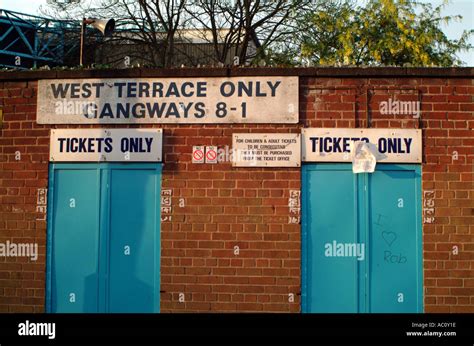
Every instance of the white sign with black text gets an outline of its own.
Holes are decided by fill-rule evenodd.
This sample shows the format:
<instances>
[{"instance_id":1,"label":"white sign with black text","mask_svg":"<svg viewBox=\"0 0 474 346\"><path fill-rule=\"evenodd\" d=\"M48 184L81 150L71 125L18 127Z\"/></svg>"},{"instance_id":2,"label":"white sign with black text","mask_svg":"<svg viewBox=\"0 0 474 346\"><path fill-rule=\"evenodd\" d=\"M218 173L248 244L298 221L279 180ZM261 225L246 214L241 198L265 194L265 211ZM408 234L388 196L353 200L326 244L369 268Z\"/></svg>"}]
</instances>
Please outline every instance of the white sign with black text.
<instances>
[{"instance_id":1,"label":"white sign with black text","mask_svg":"<svg viewBox=\"0 0 474 346\"><path fill-rule=\"evenodd\" d=\"M301 159L301 149L300 134L288 133L233 133L233 166L238 167L299 167Z\"/></svg>"},{"instance_id":2,"label":"white sign with black text","mask_svg":"<svg viewBox=\"0 0 474 346\"><path fill-rule=\"evenodd\" d=\"M258 77L235 77L177 78L89 79L39 80L38 87L37 120L38 124L135 124L158 123L189 124L212 123L297 123L299 106L298 76L260 76Z\"/></svg>"},{"instance_id":3,"label":"white sign with black text","mask_svg":"<svg viewBox=\"0 0 474 346\"><path fill-rule=\"evenodd\" d=\"M162 129L157 129L63 129L59 130L51 130L50 161L61 162L157 162L162 161Z\"/></svg>"},{"instance_id":4,"label":"white sign with black text","mask_svg":"<svg viewBox=\"0 0 474 346\"><path fill-rule=\"evenodd\" d=\"M352 162L351 147L351 142L360 141L372 144L377 148L377 162L388 163L422 163L422 134L421 130L415 129L369 129L339 128L306 128L302 130L302 160L306 162Z\"/></svg>"}]
</instances>

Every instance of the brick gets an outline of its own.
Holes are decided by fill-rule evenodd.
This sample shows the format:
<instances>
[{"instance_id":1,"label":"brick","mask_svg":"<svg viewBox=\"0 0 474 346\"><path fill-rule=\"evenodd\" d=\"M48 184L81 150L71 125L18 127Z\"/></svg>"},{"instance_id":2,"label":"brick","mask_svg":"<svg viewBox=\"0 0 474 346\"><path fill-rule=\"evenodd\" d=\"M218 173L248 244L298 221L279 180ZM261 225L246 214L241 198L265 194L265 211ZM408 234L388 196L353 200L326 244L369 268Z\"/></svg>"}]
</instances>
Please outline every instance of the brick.
<instances>
[{"instance_id":1,"label":"brick","mask_svg":"<svg viewBox=\"0 0 474 346\"><path fill-rule=\"evenodd\" d=\"M435 223L423 225L425 296L425 311L430 312L474 312L472 269L474 192L472 188L474 164L472 130L474 123L472 118L474 85L471 78L350 78L320 78L301 76L300 81L300 125L284 124L276 126L266 124L200 125L164 125L164 144L165 163L162 180L163 188L173 188L173 222L161 224L162 286L161 303L162 311L171 312L198 311L299 312L299 297L294 305L287 302L288 292L299 293L301 273L301 225L288 224L288 204L289 190L302 188L300 168L233 168L229 162L212 165L191 164L192 145L231 145L232 132L299 132L301 126L332 127L366 127L367 96L357 93L356 88L384 87L370 92L369 106L372 112L372 127L423 128L424 154L422 187L435 190ZM36 241L41 244L41 255L35 265L27 262L0 263L0 312L42 312L44 308L45 237L46 225L44 221L36 221L35 209L37 189L48 185L49 132L54 126L36 124L37 81L21 82L0 82L0 96L5 118L0 137L0 236ZM400 100L412 100L418 90L422 93L422 124L407 117L383 116L377 111L378 103L391 95ZM177 303L177 292L186 292L186 304ZM17 149L23 154L20 163L13 160ZM452 245L459 245L460 255L452 255ZM185 198L185 208L178 208L178 198ZM240 245L240 256L233 255L234 245ZM89 128L98 126L67 126L67 128ZM456 161L452 155L455 150L458 155Z\"/></svg>"},{"instance_id":2,"label":"brick","mask_svg":"<svg viewBox=\"0 0 474 346\"><path fill-rule=\"evenodd\" d=\"M466 296L470 296L474 295L474 287L471 287L467 288L451 288L450 290L452 295Z\"/></svg>"},{"instance_id":3,"label":"brick","mask_svg":"<svg viewBox=\"0 0 474 346\"><path fill-rule=\"evenodd\" d=\"M462 287L463 285L463 283L461 279L438 279L437 282L437 286L440 287Z\"/></svg>"}]
</instances>

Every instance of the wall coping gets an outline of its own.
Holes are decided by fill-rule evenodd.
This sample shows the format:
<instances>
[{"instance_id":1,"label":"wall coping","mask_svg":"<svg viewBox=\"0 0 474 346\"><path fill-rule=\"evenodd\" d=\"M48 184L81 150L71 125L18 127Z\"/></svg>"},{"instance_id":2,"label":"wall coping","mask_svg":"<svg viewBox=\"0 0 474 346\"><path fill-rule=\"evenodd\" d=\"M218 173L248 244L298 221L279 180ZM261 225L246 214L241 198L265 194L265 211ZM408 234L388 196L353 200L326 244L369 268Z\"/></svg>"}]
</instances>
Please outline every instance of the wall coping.
<instances>
[{"instance_id":1,"label":"wall coping","mask_svg":"<svg viewBox=\"0 0 474 346\"><path fill-rule=\"evenodd\" d=\"M248 68L184 68L162 69L135 68L129 69L95 69L73 70L62 70L6 71L0 73L0 81L36 80L41 79L116 78L163 77L221 77L244 76L286 76L319 77L379 78L414 78L418 77L431 78L474 78L474 67L462 67L442 68L430 67L426 68L394 67L322 67L300 68L280 68L250 67Z\"/></svg>"}]
</instances>

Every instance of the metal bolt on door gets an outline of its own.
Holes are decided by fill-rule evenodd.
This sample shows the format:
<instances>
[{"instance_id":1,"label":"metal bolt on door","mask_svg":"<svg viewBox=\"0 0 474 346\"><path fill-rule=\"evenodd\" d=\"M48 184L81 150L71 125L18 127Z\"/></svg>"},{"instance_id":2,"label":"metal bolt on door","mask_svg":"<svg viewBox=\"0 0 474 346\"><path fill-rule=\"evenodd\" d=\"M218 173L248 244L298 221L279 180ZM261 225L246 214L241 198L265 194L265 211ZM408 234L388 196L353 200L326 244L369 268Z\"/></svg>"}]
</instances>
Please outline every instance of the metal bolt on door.
<instances>
[{"instance_id":1,"label":"metal bolt on door","mask_svg":"<svg viewBox=\"0 0 474 346\"><path fill-rule=\"evenodd\" d=\"M160 260L160 198L161 164L86 164L51 164L50 169L50 190L48 208L48 239L47 312L159 312Z\"/></svg>"},{"instance_id":2,"label":"metal bolt on door","mask_svg":"<svg viewBox=\"0 0 474 346\"><path fill-rule=\"evenodd\" d=\"M302 312L422 312L422 262L420 165L408 165L379 164L373 174L353 174L351 164L313 164L303 166L303 189L302 196L303 210L302 249Z\"/></svg>"}]
</instances>

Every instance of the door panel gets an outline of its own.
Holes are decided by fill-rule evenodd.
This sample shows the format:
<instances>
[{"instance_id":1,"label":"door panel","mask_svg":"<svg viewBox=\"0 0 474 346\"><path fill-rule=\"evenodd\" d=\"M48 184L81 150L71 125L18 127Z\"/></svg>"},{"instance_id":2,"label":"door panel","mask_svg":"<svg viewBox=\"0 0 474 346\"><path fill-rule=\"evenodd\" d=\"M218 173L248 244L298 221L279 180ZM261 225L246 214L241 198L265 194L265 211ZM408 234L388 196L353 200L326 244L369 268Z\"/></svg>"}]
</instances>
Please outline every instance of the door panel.
<instances>
[{"instance_id":1,"label":"door panel","mask_svg":"<svg viewBox=\"0 0 474 346\"><path fill-rule=\"evenodd\" d=\"M53 190L54 196L53 228L52 241L53 245L51 258L52 262L52 312L96 312L98 308L98 300L99 226L99 193L100 175L98 170L92 169L71 170L67 169L59 169L54 171L56 185Z\"/></svg>"},{"instance_id":2,"label":"door panel","mask_svg":"<svg viewBox=\"0 0 474 346\"><path fill-rule=\"evenodd\" d=\"M156 219L156 206L158 202L155 197L156 187L156 177L153 170L141 170L113 169L111 173L110 194L110 271L109 294L109 312L154 312L154 293L160 290L155 285L155 275L156 239L155 235Z\"/></svg>"},{"instance_id":3,"label":"door panel","mask_svg":"<svg viewBox=\"0 0 474 346\"><path fill-rule=\"evenodd\" d=\"M308 293L308 310L314 312L358 312L358 280L357 259L353 257L347 257L337 256L337 244L357 243L356 211L357 203L355 185L356 181L351 171L345 169L323 170L309 170L307 177L308 210L317 211L309 214L307 221L307 239L308 243L307 252L308 274L306 284L309 288Z\"/></svg>"},{"instance_id":4,"label":"door panel","mask_svg":"<svg viewBox=\"0 0 474 346\"><path fill-rule=\"evenodd\" d=\"M379 164L373 174L353 174L351 164L314 164L303 166L302 210L303 214L302 244L302 312L422 312L422 251L421 228L420 167L416 165L397 165ZM328 257L324 250L327 244L334 241L338 244L353 244L365 247L356 256L346 251L342 252L343 256Z\"/></svg>"},{"instance_id":5,"label":"door panel","mask_svg":"<svg viewBox=\"0 0 474 346\"><path fill-rule=\"evenodd\" d=\"M416 172L412 170L399 170L383 169L369 175L370 251L371 255L370 268L370 295L370 312L417 312L420 304L418 293L421 289L419 261L418 245L421 241L419 237L419 217L416 204L418 203Z\"/></svg>"},{"instance_id":6,"label":"door panel","mask_svg":"<svg viewBox=\"0 0 474 346\"><path fill-rule=\"evenodd\" d=\"M48 239L47 312L159 312L160 284L160 197L161 165L157 164L51 164L50 169L50 194L48 204Z\"/></svg>"}]
</instances>

